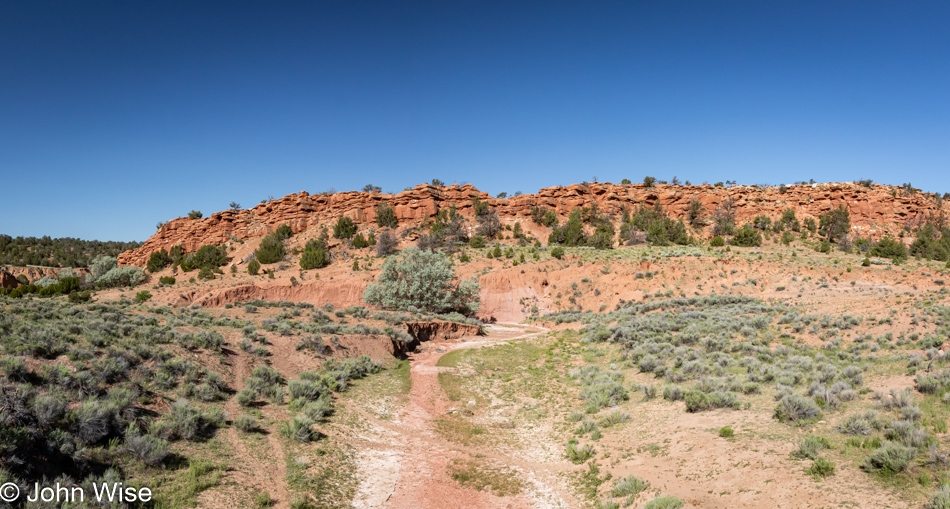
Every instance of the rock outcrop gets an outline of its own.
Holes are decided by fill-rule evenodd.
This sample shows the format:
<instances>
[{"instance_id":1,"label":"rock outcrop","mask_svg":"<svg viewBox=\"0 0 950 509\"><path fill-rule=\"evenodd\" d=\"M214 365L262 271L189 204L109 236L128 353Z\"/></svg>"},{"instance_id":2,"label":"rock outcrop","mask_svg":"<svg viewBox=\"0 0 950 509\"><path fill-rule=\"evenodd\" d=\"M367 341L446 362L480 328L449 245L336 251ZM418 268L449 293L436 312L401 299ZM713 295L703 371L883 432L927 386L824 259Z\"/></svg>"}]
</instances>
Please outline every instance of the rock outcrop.
<instances>
[{"instance_id":1,"label":"rock outcrop","mask_svg":"<svg viewBox=\"0 0 950 509\"><path fill-rule=\"evenodd\" d=\"M10 289L17 288L20 284L16 277L9 272L5 270L0 270L0 288L6 289Z\"/></svg>"},{"instance_id":2,"label":"rock outcrop","mask_svg":"<svg viewBox=\"0 0 950 509\"><path fill-rule=\"evenodd\" d=\"M563 219L573 208L596 205L604 212L612 214L641 205L651 206L659 202L672 217L685 218L693 199L702 202L708 215L727 198L734 201L736 218L741 224L762 213L776 219L787 209L793 209L800 219L816 217L842 204L849 208L855 233L874 238L918 224L941 211L943 201L931 193L908 193L902 188L880 185L865 187L851 183L805 184L783 187L735 186L731 187L659 185L647 187L642 184L626 185L591 183L541 189L537 194L524 194L505 199L494 198L470 185L435 186L424 184L394 195L375 192L347 192L313 195L303 191L244 210L224 210L203 219L177 218L166 223L140 247L119 255L119 264L145 266L151 252L181 244L187 253L207 244L219 245L231 240L244 240L263 236L286 222L295 234L320 225L329 225L341 216L349 217L359 224L375 223L377 207L384 202L393 208L401 225L416 224L443 209L454 207L465 216L474 216L473 197L485 201L496 210L502 221L530 221L532 207L539 206L553 210Z\"/></svg>"}]
</instances>

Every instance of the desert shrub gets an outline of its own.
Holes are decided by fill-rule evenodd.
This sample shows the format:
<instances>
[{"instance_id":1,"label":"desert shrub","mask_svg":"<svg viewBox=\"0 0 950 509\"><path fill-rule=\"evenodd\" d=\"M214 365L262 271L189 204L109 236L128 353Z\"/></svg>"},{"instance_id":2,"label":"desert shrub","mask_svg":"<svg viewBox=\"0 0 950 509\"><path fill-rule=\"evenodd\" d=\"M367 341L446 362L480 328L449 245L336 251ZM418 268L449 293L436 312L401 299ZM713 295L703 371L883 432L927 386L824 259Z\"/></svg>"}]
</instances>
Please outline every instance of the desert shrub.
<instances>
[{"instance_id":1,"label":"desert shrub","mask_svg":"<svg viewBox=\"0 0 950 509\"><path fill-rule=\"evenodd\" d=\"M485 238L479 235L475 235L469 239L469 246L473 248L478 248L476 249L484 248L486 244Z\"/></svg>"},{"instance_id":2,"label":"desert shrub","mask_svg":"<svg viewBox=\"0 0 950 509\"><path fill-rule=\"evenodd\" d=\"M564 249L561 247L555 247L551 249L551 256L557 259L562 259L565 253Z\"/></svg>"},{"instance_id":3,"label":"desert shrub","mask_svg":"<svg viewBox=\"0 0 950 509\"><path fill-rule=\"evenodd\" d=\"M644 491L649 487L649 483L633 475L630 475L616 480L615 479L613 487L610 492L611 496L615 497L634 496Z\"/></svg>"},{"instance_id":4,"label":"desert shrub","mask_svg":"<svg viewBox=\"0 0 950 509\"><path fill-rule=\"evenodd\" d=\"M804 471L808 474L811 475L817 479L820 479L834 474L835 470L835 466L834 462L825 458L817 457L809 468Z\"/></svg>"},{"instance_id":5,"label":"desert shrub","mask_svg":"<svg viewBox=\"0 0 950 509\"><path fill-rule=\"evenodd\" d=\"M239 405L243 407L247 407L252 405L255 401L258 393L254 390L248 388L244 388L237 392L236 396L236 400Z\"/></svg>"},{"instance_id":6,"label":"desert shrub","mask_svg":"<svg viewBox=\"0 0 950 509\"><path fill-rule=\"evenodd\" d=\"M912 447L907 447L897 443L887 441L884 445L874 451L866 460L862 466L869 471L881 471L895 473L904 471L917 456L917 449Z\"/></svg>"},{"instance_id":7,"label":"desert shrub","mask_svg":"<svg viewBox=\"0 0 950 509\"><path fill-rule=\"evenodd\" d=\"M641 239L654 245L663 246L672 244L685 245L692 241L682 220L676 220L668 216L660 203L656 202L653 207L647 207L642 205L631 213L624 211L621 220L620 237L628 246L640 243Z\"/></svg>"},{"instance_id":8,"label":"desert shrub","mask_svg":"<svg viewBox=\"0 0 950 509\"><path fill-rule=\"evenodd\" d=\"M94 282L108 272L117 267L117 258L110 256L103 256L98 256L92 260L89 267L90 273L87 277L87 281Z\"/></svg>"},{"instance_id":9,"label":"desert shrub","mask_svg":"<svg viewBox=\"0 0 950 509\"><path fill-rule=\"evenodd\" d=\"M377 206L376 221L377 225L381 227L394 228L399 224L394 210L387 202L382 202Z\"/></svg>"},{"instance_id":10,"label":"desert shrub","mask_svg":"<svg viewBox=\"0 0 950 509\"><path fill-rule=\"evenodd\" d=\"M566 446L566 456L573 464L581 464L585 462L594 455L594 450L592 446L588 444L581 446L580 447L576 439L571 439Z\"/></svg>"},{"instance_id":11,"label":"desert shrub","mask_svg":"<svg viewBox=\"0 0 950 509\"><path fill-rule=\"evenodd\" d=\"M281 423L280 431L287 437L302 443L310 442L314 439L315 433L313 429L314 421L305 415L296 415L290 422Z\"/></svg>"},{"instance_id":12,"label":"desert shrub","mask_svg":"<svg viewBox=\"0 0 950 509\"><path fill-rule=\"evenodd\" d=\"M653 499L644 506L644 509L679 509L683 507L683 501L675 497L666 496L662 496Z\"/></svg>"},{"instance_id":13,"label":"desert shrub","mask_svg":"<svg viewBox=\"0 0 950 509\"><path fill-rule=\"evenodd\" d=\"M715 391L708 394L697 390L689 390L684 395L684 400L688 412L697 412L717 408L738 408L740 404L735 395L730 392Z\"/></svg>"},{"instance_id":14,"label":"desert shrub","mask_svg":"<svg viewBox=\"0 0 950 509\"><path fill-rule=\"evenodd\" d=\"M339 239L349 239L353 237L357 230L357 226L351 218L345 216L341 216L334 225L333 230L333 237Z\"/></svg>"},{"instance_id":15,"label":"desert shrub","mask_svg":"<svg viewBox=\"0 0 950 509\"><path fill-rule=\"evenodd\" d=\"M275 232L280 239L283 240L290 238L293 234L292 228L286 223L282 223L276 228Z\"/></svg>"},{"instance_id":16,"label":"desert shrub","mask_svg":"<svg viewBox=\"0 0 950 509\"><path fill-rule=\"evenodd\" d=\"M760 232L754 228L747 225L740 229L734 231L734 235L731 241L731 244L743 247L748 247L761 246L762 240L762 236Z\"/></svg>"},{"instance_id":17,"label":"desert shrub","mask_svg":"<svg viewBox=\"0 0 950 509\"><path fill-rule=\"evenodd\" d=\"M430 251L423 251L413 247L404 250L401 256L387 259L375 283L368 286L362 298L366 302L386 309L399 310L421 309L425 311L441 313L452 311L467 313L477 311L479 307L478 293L479 286L476 278L456 282L451 261L441 253Z\"/></svg>"},{"instance_id":18,"label":"desert shrub","mask_svg":"<svg viewBox=\"0 0 950 509\"><path fill-rule=\"evenodd\" d=\"M557 223L557 217L555 211L539 206L534 206L531 210L532 221L536 224L551 227Z\"/></svg>"},{"instance_id":19,"label":"desert shrub","mask_svg":"<svg viewBox=\"0 0 950 509\"><path fill-rule=\"evenodd\" d=\"M715 247L721 247L725 245L725 241L724 241L723 237L717 235L712 238L710 242L710 246Z\"/></svg>"},{"instance_id":20,"label":"desert shrub","mask_svg":"<svg viewBox=\"0 0 950 509\"><path fill-rule=\"evenodd\" d=\"M135 301L139 303L142 303L150 299L152 296L150 292L146 290L141 290L143 291L138 292L135 297Z\"/></svg>"},{"instance_id":21,"label":"desert shrub","mask_svg":"<svg viewBox=\"0 0 950 509\"><path fill-rule=\"evenodd\" d=\"M199 271L197 278L204 281L212 280L216 277L213 269L209 267L202 267Z\"/></svg>"},{"instance_id":22,"label":"desert shrub","mask_svg":"<svg viewBox=\"0 0 950 509\"><path fill-rule=\"evenodd\" d=\"M87 445L95 444L108 435L112 424L112 412L104 402L96 400L85 400L73 413L73 418L75 430L75 435L80 442Z\"/></svg>"},{"instance_id":23,"label":"desert shrub","mask_svg":"<svg viewBox=\"0 0 950 509\"><path fill-rule=\"evenodd\" d=\"M612 408L607 414L602 417L599 423L602 427L609 427L624 422L629 421L630 417L629 413L625 412L618 408Z\"/></svg>"},{"instance_id":24,"label":"desert shrub","mask_svg":"<svg viewBox=\"0 0 950 509\"><path fill-rule=\"evenodd\" d=\"M697 199L693 199L690 203L687 215L687 218L691 226L701 226L705 223L702 218L706 211L704 205Z\"/></svg>"},{"instance_id":25,"label":"desert shrub","mask_svg":"<svg viewBox=\"0 0 950 509\"><path fill-rule=\"evenodd\" d=\"M330 262L330 254L325 242L322 238L319 238L308 241L300 258L300 268L306 270L326 267Z\"/></svg>"},{"instance_id":26,"label":"desert shrub","mask_svg":"<svg viewBox=\"0 0 950 509\"><path fill-rule=\"evenodd\" d=\"M117 267L110 270L94 281L98 286L108 288L129 287L133 287L147 281L148 277L144 270L138 267L132 266L126 266L122 267Z\"/></svg>"},{"instance_id":27,"label":"desert shrub","mask_svg":"<svg viewBox=\"0 0 950 509\"><path fill-rule=\"evenodd\" d=\"M156 466L162 463L169 454L169 443L165 440L161 438L149 435L130 435L125 438L124 448L134 457L142 463L148 466Z\"/></svg>"},{"instance_id":28,"label":"desert shrub","mask_svg":"<svg viewBox=\"0 0 950 509\"><path fill-rule=\"evenodd\" d=\"M814 418L820 415L820 409L813 399L798 395L793 394L782 397L774 412L774 417L782 422L797 422Z\"/></svg>"},{"instance_id":29,"label":"desert shrub","mask_svg":"<svg viewBox=\"0 0 950 509\"><path fill-rule=\"evenodd\" d=\"M162 249L151 254L147 263L147 270L150 272L157 272L172 264L173 260L166 250Z\"/></svg>"},{"instance_id":30,"label":"desert shrub","mask_svg":"<svg viewBox=\"0 0 950 509\"><path fill-rule=\"evenodd\" d=\"M202 245L196 252L186 255L181 258L180 264L184 270L189 271L195 268L199 269L204 268L208 268L213 269L227 264L229 260L225 246L207 245Z\"/></svg>"},{"instance_id":31,"label":"desert shrub","mask_svg":"<svg viewBox=\"0 0 950 509\"><path fill-rule=\"evenodd\" d=\"M388 256L397 252L398 240L394 234L388 230L381 233L378 238L376 246L376 251L378 256Z\"/></svg>"},{"instance_id":32,"label":"desert shrub","mask_svg":"<svg viewBox=\"0 0 950 509\"><path fill-rule=\"evenodd\" d=\"M871 425L865 417L857 414L851 414L835 428L841 433L849 435L868 435L871 430Z\"/></svg>"},{"instance_id":33,"label":"desert shrub","mask_svg":"<svg viewBox=\"0 0 950 509\"><path fill-rule=\"evenodd\" d=\"M191 219L199 219L203 217L203 216L202 212L195 210L191 210L188 214L188 218Z\"/></svg>"},{"instance_id":34,"label":"desert shrub","mask_svg":"<svg viewBox=\"0 0 950 509\"><path fill-rule=\"evenodd\" d=\"M285 248L282 240L277 233L272 233L265 236L262 240L258 248L254 253L258 262L265 264L280 262L285 256Z\"/></svg>"},{"instance_id":35,"label":"desert shrub","mask_svg":"<svg viewBox=\"0 0 950 509\"><path fill-rule=\"evenodd\" d=\"M830 444L828 440L822 437L811 435L807 435L800 440L797 449L792 452L792 457L798 459L817 459L819 450L830 448Z\"/></svg>"},{"instance_id":36,"label":"desert shrub","mask_svg":"<svg viewBox=\"0 0 950 509\"><path fill-rule=\"evenodd\" d=\"M933 494L924 509L950 509L950 485L946 484L942 484L934 494Z\"/></svg>"},{"instance_id":37,"label":"desert shrub","mask_svg":"<svg viewBox=\"0 0 950 509\"><path fill-rule=\"evenodd\" d=\"M884 258L888 258L897 261L905 260L908 256L907 250L902 242L893 239L889 237L885 237L875 244L868 253L869 256Z\"/></svg>"},{"instance_id":38,"label":"desert shrub","mask_svg":"<svg viewBox=\"0 0 950 509\"><path fill-rule=\"evenodd\" d=\"M256 418L250 415L246 414L242 414L241 416L234 420L233 425L239 430L243 432L250 432L256 429L258 425L258 422Z\"/></svg>"},{"instance_id":39,"label":"desert shrub","mask_svg":"<svg viewBox=\"0 0 950 509\"><path fill-rule=\"evenodd\" d=\"M40 395L33 399L33 413L41 427L48 428L55 426L66 414L67 403L62 397L51 395Z\"/></svg>"},{"instance_id":40,"label":"desert shrub","mask_svg":"<svg viewBox=\"0 0 950 509\"><path fill-rule=\"evenodd\" d=\"M260 269L260 263L255 259L249 262L247 268L247 272L251 275L257 275Z\"/></svg>"},{"instance_id":41,"label":"desert shrub","mask_svg":"<svg viewBox=\"0 0 950 509\"><path fill-rule=\"evenodd\" d=\"M223 416L212 413L205 413L200 410L184 399L180 399L173 404L167 416L167 422L169 426L170 436L192 441L209 436L213 431L223 423Z\"/></svg>"},{"instance_id":42,"label":"desert shrub","mask_svg":"<svg viewBox=\"0 0 950 509\"><path fill-rule=\"evenodd\" d=\"M684 399L683 391L680 387L673 385L669 385L664 387L663 394L663 398L670 401L676 401Z\"/></svg>"},{"instance_id":43,"label":"desert shrub","mask_svg":"<svg viewBox=\"0 0 950 509\"><path fill-rule=\"evenodd\" d=\"M835 209L825 214L819 215L819 232L826 237L829 242L834 242L851 232L851 226L849 210L842 204Z\"/></svg>"},{"instance_id":44,"label":"desert shrub","mask_svg":"<svg viewBox=\"0 0 950 509\"><path fill-rule=\"evenodd\" d=\"M719 236L732 234L735 228L735 201L730 198L723 201L714 211L712 216L714 224L713 231L713 235Z\"/></svg>"},{"instance_id":45,"label":"desert shrub","mask_svg":"<svg viewBox=\"0 0 950 509\"><path fill-rule=\"evenodd\" d=\"M159 282L164 285L174 285L176 282L176 278L172 276L166 276L159 278Z\"/></svg>"}]
</instances>

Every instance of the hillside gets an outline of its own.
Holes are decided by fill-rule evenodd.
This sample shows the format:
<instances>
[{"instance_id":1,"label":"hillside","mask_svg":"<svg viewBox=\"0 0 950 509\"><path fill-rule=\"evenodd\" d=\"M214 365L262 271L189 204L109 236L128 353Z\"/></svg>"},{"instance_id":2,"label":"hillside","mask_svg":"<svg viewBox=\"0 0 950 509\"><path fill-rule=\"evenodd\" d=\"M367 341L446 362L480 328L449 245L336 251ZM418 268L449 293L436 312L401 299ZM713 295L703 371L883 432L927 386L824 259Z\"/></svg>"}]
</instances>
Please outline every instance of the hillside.
<instances>
[{"instance_id":1,"label":"hillside","mask_svg":"<svg viewBox=\"0 0 950 509\"><path fill-rule=\"evenodd\" d=\"M502 221L528 223L532 208L538 206L554 210L561 221L576 207L597 206L602 212L617 218L623 210L658 203L674 218L686 218L693 200L701 201L707 214L712 213L724 200L733 199L737 222L744 223L763 213L775 219L788 209L794 210L800 219L818 217L842 204L850 210L852 227L855 235L877 239L887 233L895 234L906 227L915 228L927 218L947 210L938 194L908 192L904 188L873 184L869 187L849 183L805 184L786 186L784 192L778 187L735 186L731 187L657 185L592 183L540 189L538 194L524 194L504 199L492 197L470 185L435 186L424 184L395 195L380 193L352 192L312 195L303 191L244 210L224 210L202 219L178 218L167 222L140 247L121 253L119 264L144 266L152 252L180 244L188 253L203 245L218 245L230 240L246 240L263 236L281 224L288 224L296 234L321 225L329 225L339 217L346 216L359 225L374 225L378 204L387 203L394 209L401 226L416 225L440 211L454 206L464 217L474 216L472 198L478 198L493 207Z\"/></svg>"}]
</instances>

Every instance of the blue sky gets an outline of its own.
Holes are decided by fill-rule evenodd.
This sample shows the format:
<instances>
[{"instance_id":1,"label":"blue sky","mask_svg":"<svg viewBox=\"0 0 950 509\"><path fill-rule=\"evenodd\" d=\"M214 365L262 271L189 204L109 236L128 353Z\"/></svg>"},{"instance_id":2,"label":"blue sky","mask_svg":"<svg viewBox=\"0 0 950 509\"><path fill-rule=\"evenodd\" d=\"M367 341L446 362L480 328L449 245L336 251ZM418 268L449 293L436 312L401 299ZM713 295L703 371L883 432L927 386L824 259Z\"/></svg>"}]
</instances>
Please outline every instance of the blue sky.
<instances>
[{"instance_id":1,"label":"blue sky","mask_svg":"<svg viewBox=\"0 0 950 509\"><path fill-rule=\"evenodd\" d=\"M392 192L435 178L448 182L469 182L488 192L536 192L538 188L586 181L641 181L644 175L694 181L780 184L801 180L844 181L866 178L943 193L950 191L950 3L876 1L618 2L335 2L0 1L0 177L5 194L0 233L144 241L157 223L197 209L209 214L235 201L247 206L296 191L355 190L370 182Z\"/></svg>"}]
</instances>

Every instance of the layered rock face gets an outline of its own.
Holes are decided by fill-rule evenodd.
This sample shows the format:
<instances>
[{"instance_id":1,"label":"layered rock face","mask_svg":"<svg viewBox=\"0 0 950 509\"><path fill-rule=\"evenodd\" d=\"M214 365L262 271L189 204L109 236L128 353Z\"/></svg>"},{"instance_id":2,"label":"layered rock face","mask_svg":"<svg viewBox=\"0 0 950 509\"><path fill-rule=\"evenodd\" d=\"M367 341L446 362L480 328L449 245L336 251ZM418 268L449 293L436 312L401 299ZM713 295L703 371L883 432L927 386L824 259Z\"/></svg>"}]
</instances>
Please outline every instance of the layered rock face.
<instances>
[{"instance_id":1,"label":"layered rock face","mask_svg":"<svg viewBox=\"0 0 950 509\"><path fill-rule=\"evenodd\" d=\"M341 216L351 217L358 224L374 223L378 205L385 202L394 209L400 224L415 224L434 215L440 210L455 206L463 215L474 216L472 198L476 197L492 206L503 221L529 220L532 208L538 206L555 210L562 220L574 208L596 205L605 213L617 215L625 208L632 209L641 205L652 206L658 201L673 218L685 218L692 200L700 200L708 215L726 199L734 200L736 219L741 224L762 213L776 219L787 209L794 209L799 219L816 218L841 204L850 209L854 234L876 238L888 233L894 233L907 226L914 227L940 212L941 200L931 193L905 193L903 189L880 185L865 187L850 183L788 185L782 193L778 187L736 186L732 187L656 185L648 188L642 184L627 185L591 183L541 189L537 194L525 194L505 199L494 198L470 185L435 186L424 184L398 194L355 192L313 195L303 191L244 210L224 210L203 219L178 218L168 222L139 248L119 254L119 264L144 266L152 252L178 245L191 252L206 244L217 245L232 239L243 240L263 236L285 222L295 234L316 226L330 224Z\"/></svg>"}]
</instances>

